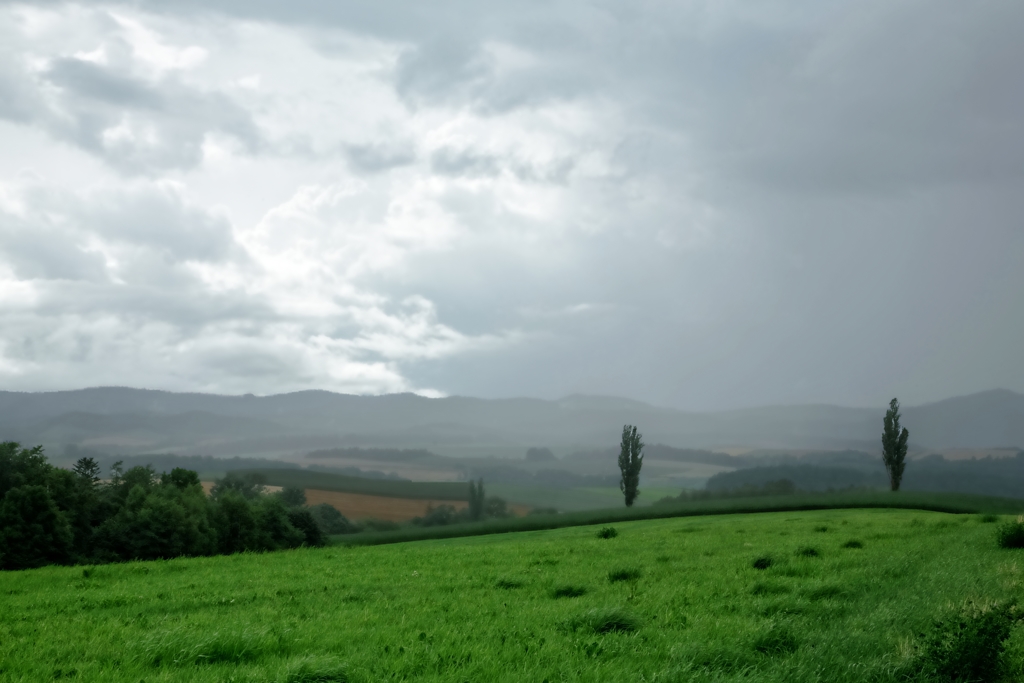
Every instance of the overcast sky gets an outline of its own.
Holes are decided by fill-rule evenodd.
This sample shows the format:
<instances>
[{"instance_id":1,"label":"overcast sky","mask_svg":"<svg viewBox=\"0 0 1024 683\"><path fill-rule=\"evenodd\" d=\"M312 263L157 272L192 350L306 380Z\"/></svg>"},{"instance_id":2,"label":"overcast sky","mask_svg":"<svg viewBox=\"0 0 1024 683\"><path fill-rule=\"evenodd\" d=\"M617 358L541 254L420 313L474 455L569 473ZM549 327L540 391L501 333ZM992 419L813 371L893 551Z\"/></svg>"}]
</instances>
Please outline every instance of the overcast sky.
<instances>
[{"instance_id":1,"label":"overcast sky","mask_svg":"<svg viewBox=\"0 0 1024 683\"><path fill-rule=\"evenodd\" d=\"M573 393L620 395L687 410L814 402L883 406L894 395L907 405L998 387L1024 392L1024 4L1016 0L696 1L341 2L248 0L142 2L120 4L0 3L0 388L35 391L106 385L227 393L266 394L312 388L347 392L554 398Z\"/></svg>"}]
</instances>

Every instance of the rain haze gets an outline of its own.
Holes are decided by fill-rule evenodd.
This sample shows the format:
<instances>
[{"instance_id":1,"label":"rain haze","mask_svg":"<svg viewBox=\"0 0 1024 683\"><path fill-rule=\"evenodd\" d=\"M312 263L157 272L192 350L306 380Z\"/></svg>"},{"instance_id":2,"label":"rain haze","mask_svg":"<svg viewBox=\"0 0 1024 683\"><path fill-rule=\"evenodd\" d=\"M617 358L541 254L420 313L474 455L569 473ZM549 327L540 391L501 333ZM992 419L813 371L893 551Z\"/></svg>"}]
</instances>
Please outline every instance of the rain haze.
<instances>
[{"instance_id":1,"label":"rain haze","mask_svg":"<svg viewBox=\"0 0 1024 683\"><path fill-rule=\"evenodd\" d=\"M883 408L894 395L909 406L996 388L1024 392L1024 3L996 1L739 2L415 2L325 3L297 2L1 3L0 11L0 388L36 392L111 385L177 391L265 395L309 389L355 394L558 398L575 394L618 396L687 411L820 403Z\"/></svg>"}]
</instances>

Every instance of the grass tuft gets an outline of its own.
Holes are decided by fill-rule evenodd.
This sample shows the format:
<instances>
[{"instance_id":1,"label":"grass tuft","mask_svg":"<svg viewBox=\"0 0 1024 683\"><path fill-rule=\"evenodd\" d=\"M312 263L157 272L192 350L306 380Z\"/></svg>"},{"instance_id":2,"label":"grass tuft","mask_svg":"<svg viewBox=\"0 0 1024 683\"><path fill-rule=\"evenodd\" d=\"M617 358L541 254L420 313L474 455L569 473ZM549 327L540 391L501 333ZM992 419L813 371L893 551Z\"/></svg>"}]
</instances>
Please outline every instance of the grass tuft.
<instances>
[{"instance_id":1,"label":"grass tuft","mask_svg":"<svg viewBox=\"0 0 1024 683\"><path fill-rule=\"evenodd\" d=\"M584 595L588 592L587 588L583 586L573 585L562 585L554 588L551 594L554 599L567 598L571 598L580 597Z\"/></svg>"},{"instance_id":2,"label":"grass tuft","mask_svg":"<svg viewBox=\"0 0 1024 683\"><path fill-rule=\"evenodd\" d=\"M1013 626L1021 618L1013 603L997 603L980 604L968 602L961 608L934 623L921 648L921 669L934 680L979 683L998 680L1001 667L1000 659Z\"/></svg>"},{"instance_id":3,"label":"grass tuft","mask_svg":"<svg viewBox=\"0 0 1024 683\"><path fill-rule=\"evenodd\" d=\"M255 661L267 656L278 655L285 649L282 639L273 635L269 630L246 630L239 632L226 632L216 631L206 634L199 634L187 629L154 634L139 641L136 658L157 667L178 667L195 665L224 663L237 664Z\"/></svg>"},{"instance_id":4,"label":"grass tuft","mask_svg":"<svg viewBox=\"0 0 1024 683\"><path fill-rule=\"evenodd\" d=\"M639 580L642 575L642 571L637 568L622 568L608 573L608 579L610 583L625 582L631 582Z\"/></svg>"},{"instance_id":5,"label":"grass tuft","mask_svg":"<svg viewBox=\"0 0 1024 683\"><path fill-rule=\"evenodd\" d=\"M785 594L791 592L791 588L783 584L770 583L766 582L756 582L751 589L751 594L756 596L777 595Z\"/></svg>"},{"instance_id":6,"label":"grass tuft","mask_svg":"<svg viewBox=\"0 0 1024 683\"><path fill-rule=\"evenodd\" d=\"M999 521L999 516L994 514L983 514L978 517L978 521L981 523L995 523Z\"/></svg>"},{"instance_id":7,"label":"grass tuft","mask_svg":"<svg viewBox=\"0 0 1024 683\"><path fill-rule=\"evenodd\" d=\"M820 557L820 552L816 548L809 546L803 546L796 551L796 555L804 557Z\"/></svg>"},{"instance_id":8,"label":"grass tuft","mask_svg":"<svg viewBox=\"0 0 1024 683\"><path fill-rule=\"evenodd\" d=\"M502 578L495 583L495 587L499 589L509 590L521 588L523 586L523 582L515 579Z\"/></svg>"},{"instance_id":9,"label":"grass tuft","mask_svg":"<svg viewBox=\"0 0 1024 683\"><path fill-rule=\"evenodd\" d=\"M851 539L842 544L841 548L854 549L861 549L865 546L862 541L855 539Z\"/></svg>"},{"instance_id":10,"label":"grass tuft","mask_svg":"<svg viewBox=\"0 0 1024 683\"><path fill-rule=\"evenodd\" d=\"M604 527L597 532L597 537L603 539L609 539L614 538L618 536L617 530L613 527Z\"/></svg>"},{"instance_id":11,"label":"grass tuft","mask_svg":"<svg viewBox=\"0 0 1024 683\"><path fill-rule=\"evenodd\" d=\"M344 663L333 658L325 657L305 657L288 665L281 683L346 683L349 679L348 670Z\"/></svg>"},{"instance_id":12,"label":"grass tuft","mask_svg":"<svg viewBox=\"0 0 1024 683\"><path fill-rule=\"evenodd\" d=\"M759 570L765 570L769 568L774 565L774 561L772 557L768 556L763 556L755 559L752 564L752 568Z\"/></svg>"},{"instance_id":13,"label":"grass tuft","mask_svg":"<svg viewBox=\"0 0 1024 683\"><path fill-rule=\"evenodd\" d=\"M641 623L639 618L631 612L620 608L591 610L571 620L570 625L571 630L588 630L597 634L604 634L616 632L633 632L639 629Z\"/></svg>"},{"instance_id":14,"label":"grass tuft","mask_svg":"<svg viewBox=\"0 0 1024 683\"><path fill-rule=\"evenodd\" d=\"M847 593L842 587L835 585L824 585L808 590L806 593L807 598L812 601L830 600L845 597Z\"/></svg>"},{"instance_id":15,"label":"grass tuft","mask_svg":"<svg viewBox=\"0 0 1024 683\"><path fill-rule=\"evenodd\" d=\"M769 657L783 656L794 653L798 648L799 644L795 636L788 627L775 627L755 639L752 645L754 650Z\"/></svg>"}]
</instances>

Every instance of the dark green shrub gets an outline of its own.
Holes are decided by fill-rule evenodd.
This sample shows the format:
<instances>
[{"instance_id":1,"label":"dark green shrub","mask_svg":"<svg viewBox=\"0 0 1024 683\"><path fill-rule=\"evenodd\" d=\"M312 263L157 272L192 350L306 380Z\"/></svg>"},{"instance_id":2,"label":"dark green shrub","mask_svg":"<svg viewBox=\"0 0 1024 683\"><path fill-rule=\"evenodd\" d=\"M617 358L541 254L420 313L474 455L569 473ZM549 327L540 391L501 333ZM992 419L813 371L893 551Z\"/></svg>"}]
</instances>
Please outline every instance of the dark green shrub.
<instances>
[{"instance_id":1,"label":"dark green shrub","mask_svg":"<svg viewBox=\"0 0 1024 683\"><path fill-rule=\"evenodd\" d=\"M763 556L755 559L752 564L752 568L759 570L765 570L773 566L774 562L773 558L769 556Z\"/></svg>"},{"instance_id":2,"label":"dark green shrub","mask_svg":"<svg viewBox=\"0 0 1024 683\"><path fill-rule=\"evenodd\" d=\"M603 539L609 539L617 537L618 533L614 527L604 527L597 532L597 537Z\"/></svg>"},{"instance_id":3,"label":"dark green shrub","mask_svg":"<svg viewBox=\"0 0 1024 683\"><path fill-rule=\"evenodd\" d=\"M609 572L608 576L609 582L613 583L620 582L631 582L639 580L642 574L641 569L631 568L625 568Z\"/></svg>"},{"instance_id":4,"label":"dark green shrub","mask_svg":"<svg viewBox=\"0 0 1024 683\"><path fill-rule=\"evenodd\" d=\"M998 546L1002 548L1024 548L1024 517L1019 517L1015 520L998 525L996 532Z\"/></svg>"},{"instance_id":5,"label":"dark green shrub","mask_svg":"<svg viewBox=\"0 0 1024 683\"><path fill-rule=\"evenodd\" d=\"M555 587L552 591L552 597L556 599L563 598L570 598L581 597L587 593L587 588L582 586L566 585Z\"/></svg>"},{"instance_id":6,"label":"dark green shrub","mask_svg":"<svg viewBox=\"0 0 1024 683\"><path fill-rule=\"evenodd\" d=\"M844 543L841 547L851 549L860 549L864 547L862 542L860 540L852 539Z\"/></svg>"},{"instance_id":7,"label":"dark green shrub","mask_svg":"<svg viewBox=\"0 0 1024 683\"><path fill-rule=\"evenodd\" d=\"M820 553L815 547L805 546L800 548L796 552L797 556L808 557L819 557Z\"/></svg>"},{"instance_id":8,"label":"dark green shrub","mask_svg":"<svg viewBox=\"0 0 1024 683\"><path fill-rule=\"evenodd\" d=\"M289 521L295 529L299 530L303 534L304 538L303 544L309 547L320 547L326 544L324 535L312 514L308 509L302 508L290 508L287 513Z\"/></svg>"},{"instance_id":9,"label":"dark green shrub","mask_svg":"<svg viewBox=\"0 0 1024 683\"><path fill-rule=\"evenodd\" d=\"M999 521L999 516L994 514L984 514L979 516L978 521L981 523L995 523Z\"/></svg>"},{"instance_id":10,"label":"dark green shrub","mask_svg":"<svg viewBox=\"0 0 1024 683\"><path fill-rule=\"evenodd\" d=\"M921 650L921 671L934 681L956 681L960 683L983 683L998 680L1000 671L1000 659L1012 627L1020 617L1013 603L994 603L982 605L969 603L958 611L934 623L929 633L925 637Z\"/></svg>"},{"instance_id":11,"label":"dark green shrub","mask_svg":"<svg viewBox=\"0 0 1024 683\"><path fill-rule=\"evenodd\" d=\"M798 641L791 631L786 627L776 627L755 639L752 645L754 650L762 654L769 656L781 656L790 654L794 652L798 649Z\"/></svg>"},{"instance_id":12,"label":"dark green shrub","mask_svg":"<svg viewBox=\"0 0 1024 683\"><path fill-rule=\"evenodd\" d=\"M349 520L339 511L334 507L327 503L321 503L308 509L324 535L332 535L356 533L359 530L357 526Z\"/></svg>"}]
</instances>

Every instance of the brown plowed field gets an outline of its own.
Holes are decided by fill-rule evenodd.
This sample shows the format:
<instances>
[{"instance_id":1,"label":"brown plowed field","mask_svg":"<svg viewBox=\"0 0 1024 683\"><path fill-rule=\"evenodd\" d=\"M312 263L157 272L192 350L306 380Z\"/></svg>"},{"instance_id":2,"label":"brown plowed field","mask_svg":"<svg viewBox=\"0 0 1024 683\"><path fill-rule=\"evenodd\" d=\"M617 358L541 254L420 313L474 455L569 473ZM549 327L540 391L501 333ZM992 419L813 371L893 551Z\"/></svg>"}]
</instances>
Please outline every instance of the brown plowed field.
<instances>
[{"instance_id":1,"label":"brown plowed field","mask_svg":"<svg viewBox=\"0 0 1024 683\"><path fill-rule=\"evenodd\" d=\"M307 506L328 503L337 509L349 519L376 519L401 522L426 515L428 507L437 507L441 505L450 505L460 510L469 506L466 501L414 499L378 496L311 489L306 489ZM516 515L523 516L533 508L525 505L509 505ZM208 495L215 482L202 482L205 491ZM268 492L280 491L282 487L266 486Z\"/></svg>"},{"instance_id":2,"label":"brown plowed field","mask_svg":"<svg viewBox=\"0 0 1024 683\"><path fill-rule=\"evenodd\" d=\"M307 505L330 504L350 519L365 519L370 518L400 522L426 515L428 507L437 507L441 505L450 505L458 509L466 508L469 504L465 501L415 499L376 496L310 489L306 489ZM522 505L508 506L518 515L525 515L531 508Z\"/></svg>"},{"instance_id":3,"label":"brown plowed field","mask_svg":"<svg viewBox=\"0 0 1024 683\"><path fill-rule=\"evenodd\" d=\"M414 499L378 496L311 489L306 489L307 505L311 506L326 503L330 504L350 519L361 519L372 518L399 522L425 515L429 506L436 507L449 504L459 510L468 506L467 501L457 501Z\"/></svg>"}]
</instances>

